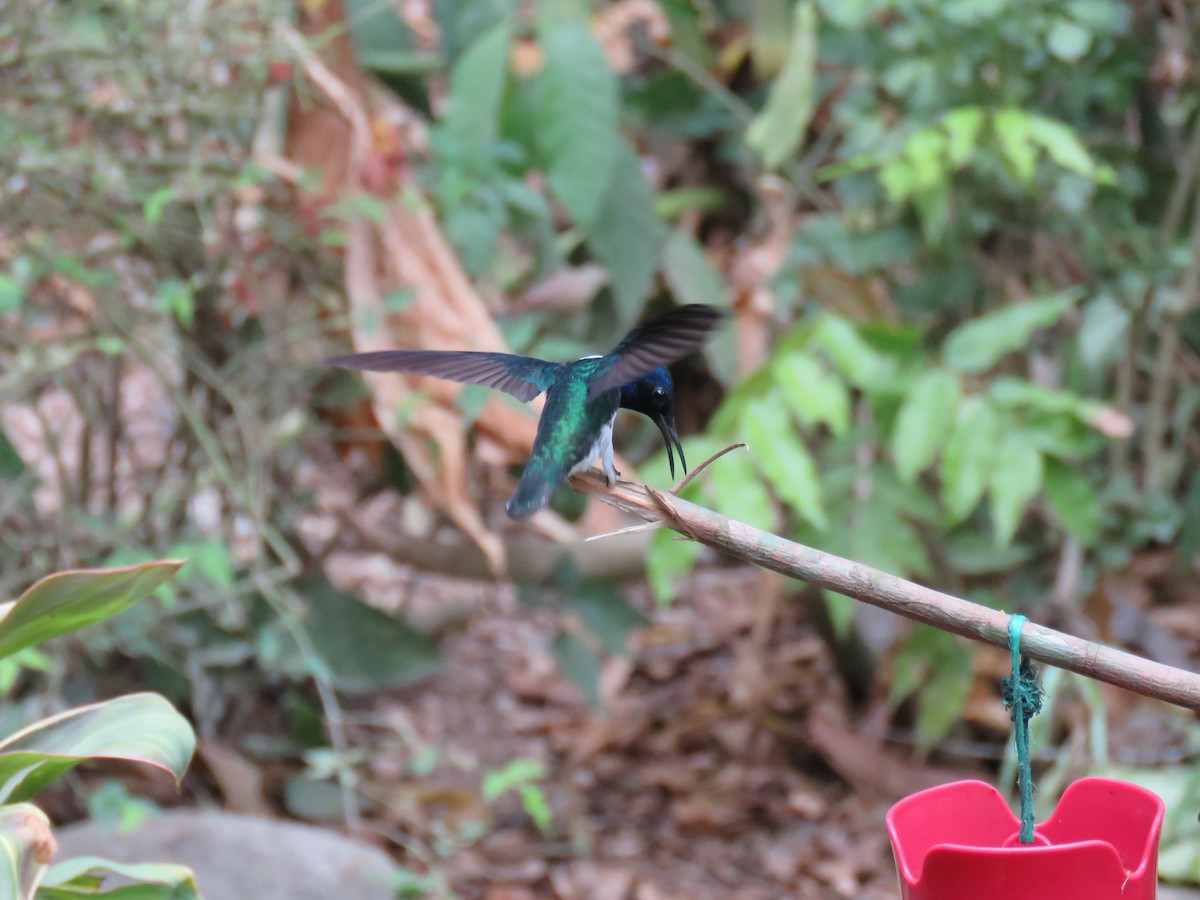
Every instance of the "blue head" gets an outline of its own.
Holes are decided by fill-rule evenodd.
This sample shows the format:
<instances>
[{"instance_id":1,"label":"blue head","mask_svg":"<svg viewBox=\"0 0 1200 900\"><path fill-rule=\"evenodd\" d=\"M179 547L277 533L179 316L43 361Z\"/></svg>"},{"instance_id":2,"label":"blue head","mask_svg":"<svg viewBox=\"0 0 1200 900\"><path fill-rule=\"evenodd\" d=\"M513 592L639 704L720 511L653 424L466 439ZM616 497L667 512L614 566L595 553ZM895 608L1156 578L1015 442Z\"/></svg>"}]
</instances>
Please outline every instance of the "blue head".
<instances>
[{"instance_id":1,"label":"blue head","mask_svg":"<svg viewBox=\"0 0 1200 900\"><path fill-rule=\"evenodd\" d=\"M673 447L678 450L681 464L686 475L687 469L683 449L676 431L673 408L674 392L672 379L667 367L658 367L635 380L624 384L620 390L620 407L641 413L652 419L661 432L667 449L671 476L675 477Z\"/></svg>"}]
</instances>

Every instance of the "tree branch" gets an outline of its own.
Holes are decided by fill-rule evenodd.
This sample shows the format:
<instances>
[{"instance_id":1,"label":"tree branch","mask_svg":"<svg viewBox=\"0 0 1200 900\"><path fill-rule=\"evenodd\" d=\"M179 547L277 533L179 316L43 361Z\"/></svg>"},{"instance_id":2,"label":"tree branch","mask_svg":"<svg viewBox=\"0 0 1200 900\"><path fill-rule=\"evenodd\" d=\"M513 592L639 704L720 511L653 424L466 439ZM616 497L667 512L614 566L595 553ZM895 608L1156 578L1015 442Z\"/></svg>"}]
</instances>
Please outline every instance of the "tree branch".
<instances>
[{"instance_id":1,"label":"tree branch","mask_svg":"<svg viewBox=\"0 0 1200 900\"><path fill-rule=\"evenodd\" d=\"M871 568L776 536L662 491L623 481L609 490L599 473L589 472L571 477L575 489L621 510L651 521L658 521L688 537L741 560L850 597L948 632L1001 647L1007 647L1009 615L905 580ZM1022 631L1022 650L1030 658L1192 710L1200 710L1200 675L1159 663L1029 622Z\"/></svg>"}]
</instances>

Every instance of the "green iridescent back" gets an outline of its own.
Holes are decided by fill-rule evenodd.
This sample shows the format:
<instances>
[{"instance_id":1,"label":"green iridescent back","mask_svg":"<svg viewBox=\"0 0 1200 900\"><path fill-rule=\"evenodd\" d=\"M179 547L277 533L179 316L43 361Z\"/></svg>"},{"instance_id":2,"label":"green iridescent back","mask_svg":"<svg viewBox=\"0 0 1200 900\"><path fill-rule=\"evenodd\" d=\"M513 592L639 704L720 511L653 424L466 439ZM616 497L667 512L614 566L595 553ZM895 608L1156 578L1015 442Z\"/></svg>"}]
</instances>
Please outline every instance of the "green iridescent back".
<instances>
[{"instance_id":1,"label":"green iridescent back","mask_svg":"<svg viewBox=\"0 0 1200 900\"><path fill-rule=\"evenodd\" d=\"M547 392L545 406L540 418L532 452L515 492L507 505L509 515L516 518L528 515L547 503L554 491L574 466L585 458L599 437L603 428L617 412L620 393L618 388L608 391L588 403L587 394L590 381L604 360L600 358L587 358L563 365L564 371Z\"/></svg>"}]
</instances>

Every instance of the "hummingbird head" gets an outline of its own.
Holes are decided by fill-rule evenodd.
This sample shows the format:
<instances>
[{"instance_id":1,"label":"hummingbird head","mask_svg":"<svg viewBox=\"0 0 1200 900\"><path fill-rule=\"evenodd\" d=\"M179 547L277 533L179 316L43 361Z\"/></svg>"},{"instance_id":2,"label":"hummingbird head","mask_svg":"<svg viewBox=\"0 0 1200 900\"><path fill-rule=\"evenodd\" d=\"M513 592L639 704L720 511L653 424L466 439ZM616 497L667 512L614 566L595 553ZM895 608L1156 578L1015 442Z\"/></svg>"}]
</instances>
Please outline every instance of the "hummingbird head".
<instances>
[{"instance_id":1,"label":"hummingbird head","mask_svg":"<svg viewBox=\"0 0 1200 900\"><path fill-rule=\"evenodd\" d=\"M673 448L678 450L681 464L686 475L687 468L683 449L676 430L673 406L674 392L672 379L667 367L658 367L635 380L624 384L620 390L620 407L646 415L656 424L663 437L668 454L668 460L672 478L675 476Z\"/></svg>"}]
</instances>

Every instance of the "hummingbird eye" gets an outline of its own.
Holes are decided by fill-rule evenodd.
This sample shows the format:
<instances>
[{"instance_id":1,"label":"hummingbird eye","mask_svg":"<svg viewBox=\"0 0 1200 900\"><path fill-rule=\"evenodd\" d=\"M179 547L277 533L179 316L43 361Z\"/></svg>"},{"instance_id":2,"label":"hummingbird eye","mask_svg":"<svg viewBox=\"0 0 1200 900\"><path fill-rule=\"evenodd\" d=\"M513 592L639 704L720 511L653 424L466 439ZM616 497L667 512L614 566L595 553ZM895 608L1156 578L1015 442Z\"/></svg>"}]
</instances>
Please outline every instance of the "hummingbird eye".
<instances>
[{"instance_id":1,"label":"hummingbird eye","mask_svg":"<svg viewBox=\"0 0 1200 900\"><path fill-rule=\"evenodd\" d=\"M653 395L656 400L662 400L666 398L667 392L665 388L660 387L656 387L653 392Z\"/></svg>"}]
</instances>

